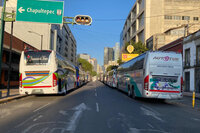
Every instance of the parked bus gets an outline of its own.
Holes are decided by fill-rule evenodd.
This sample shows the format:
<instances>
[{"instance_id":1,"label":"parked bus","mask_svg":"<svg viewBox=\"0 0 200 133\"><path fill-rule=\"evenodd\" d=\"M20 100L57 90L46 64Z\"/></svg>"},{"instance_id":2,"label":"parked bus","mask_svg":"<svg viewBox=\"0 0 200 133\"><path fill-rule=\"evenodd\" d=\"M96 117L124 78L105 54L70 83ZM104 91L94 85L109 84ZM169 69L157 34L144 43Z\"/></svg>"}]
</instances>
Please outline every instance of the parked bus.
<instances>
[{"instance_id":1,"label":"parked bus","mask_svg":"<svg viewBox=\"0 0 200 133\"><path fill-rule=\"evenodd\" d=\"M106 84L111 87L114 87L115 89L117 81L116 74L116 69L112 69L114 70L109 71L107 75L109 76L107 76L108 80L107 78L107 83Z\"/></svg>"},{"instance_id":2,"label":"parked bus","mask_svg":"<svg viewBox=\"0 0 200 133\"><path fill-rule=\"evenodd\" d=\"M66 94L67 91L71 89L76 88L76 70L74 65L73 65L69 62L63 57L54 51L47 50L44 50L40 51L22 51L22 52L20 60L20 81L19 90L20 94Z\"/></svg>"},{"instance_id":3,"label":"parked bus","mask_svg":"<svg viewBox=\"0 0 200 133\"><path fill-rule=\"evenodd\" d=\"M136 97L150 98L167 99L175 99L182 98L183 83L182 72L182 55L178 53L172 52L161 52L157 51L155 52L147 52L119 66L117 70L117 88L128 93L128 96L135 98Z\"/></svg>"},{"instance_id":4,"label":"parked bus","mask_svg":"<svg viewBox=\"0 0 200 133\"><path fill-rule=\"evenodd\" d=\"M76 67L76 83L77 87L79 87L85 84L86 83L85 76L85 72L81 69L78 67Z\"/></svg>"}]
</instances>

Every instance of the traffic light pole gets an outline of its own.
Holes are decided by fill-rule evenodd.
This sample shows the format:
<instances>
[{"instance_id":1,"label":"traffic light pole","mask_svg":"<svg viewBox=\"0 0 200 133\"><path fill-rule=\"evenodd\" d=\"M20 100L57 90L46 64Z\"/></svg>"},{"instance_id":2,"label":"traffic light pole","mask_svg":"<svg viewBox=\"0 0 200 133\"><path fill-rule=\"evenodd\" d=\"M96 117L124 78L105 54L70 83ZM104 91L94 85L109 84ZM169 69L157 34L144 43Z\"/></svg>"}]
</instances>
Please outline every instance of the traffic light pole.
<instances>
[{"instance_id":1,"label":"traffic light pole","mask_svg":"<svg viewBox=\"0 0 200 133\"><path fill-rule=\"evenodd\" d=\"M0 35L0 82L1 80L1 75L2 61L2 57L3 47L4 33L5 23L4 19L6 4L6 0L4 0L4 2L1 15L1 20Z\"/></svg>"},{"instance_id":2,"label":"traffic light pole","mask_svg":"<svg viewBox=\"0 0 200 133\"><path fill-rule=\"evenodd\" d=\"M67 24L72 24L72 25L76 24L74 21L74 17L62 17L66 20L62 23Z\"/></svg>"}]
</instances>

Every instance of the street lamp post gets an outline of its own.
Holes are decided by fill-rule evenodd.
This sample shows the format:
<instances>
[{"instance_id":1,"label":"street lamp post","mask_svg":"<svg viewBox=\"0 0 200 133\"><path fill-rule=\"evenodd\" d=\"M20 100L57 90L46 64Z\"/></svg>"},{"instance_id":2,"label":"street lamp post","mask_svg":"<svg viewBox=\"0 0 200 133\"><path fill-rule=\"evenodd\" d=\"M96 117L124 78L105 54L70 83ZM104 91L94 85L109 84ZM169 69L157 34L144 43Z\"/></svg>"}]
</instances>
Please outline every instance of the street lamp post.
<instances>
[{"instance_id":1,"label":"street lamp post","mask_svg":"<svg viewBox=\"0 0 200 133\"><path fill-rule=\"evenodd\" d=\"M29 31L27 32L35 34L41 37L41 49L42 51L43 41L43 35L40 34L36 32L32 31Z\"/></svg>"}]
</instances>

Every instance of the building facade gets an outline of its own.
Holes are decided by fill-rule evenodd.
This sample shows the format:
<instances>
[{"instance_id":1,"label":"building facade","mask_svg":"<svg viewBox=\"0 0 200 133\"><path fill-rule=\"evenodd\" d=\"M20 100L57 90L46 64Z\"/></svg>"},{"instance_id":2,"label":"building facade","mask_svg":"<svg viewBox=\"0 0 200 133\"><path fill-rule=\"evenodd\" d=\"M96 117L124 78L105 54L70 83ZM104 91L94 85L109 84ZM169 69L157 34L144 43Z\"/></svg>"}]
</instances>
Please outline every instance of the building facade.
<instances>
[{"instance_id":1,"label":"building facade","mask_svg":"<svg viewBox=\"0 0 200 133\"><path fill-rule=\"evenodd\" d=\"M106 65L110 62L108 61L113 61L114 57L114 52L113 48L105 47L104 50L104 65Z\"/></svg>"},{"instance_id":2,"label":"building facade","mask_svg":"<svg viewBox=\"0 0 200 133\"><path fill-rule=\"evenodd\" d=\"M26 43L18 38L14 36L13 35L12 44L12 50L11 67L10 84L10 86L15 86L15 87L19 85L19 64L21 53L22 51L27 50L39 50L34 47ZM10 34L6 32L4 32L4 38L3 49L2 58L1 75L0 88L6 88L6 87L8 83L8 76L9 64L10 46Z\"/></svg>"},{"instance_id":3,"label":"building facade","mask_svg":"<svg viewBox=\"0 0 200 133\"><path fill-rule=\"evenodd\" d=\"M96 58L92 58L88 61L92 64L93 68L93 69L96 73L97 71L97 62Z\"/></svg>"},{"instance_id":4,"label":"building facade","mask_svg":"<svg viewBox=\"0 0 200 133\"><path fill-rule=\"evenodd\" d=\"M103 73L102 67L98 64L97 65L97 74Z\"/></svg>"},{"instance_id":5,"label":"building facade","mask_svg":"<svg viewBox=\"0 0 200 133\"><path fill-rule=\"evenodd\" d=\"M184 67L183 72L183 77L184 81L185 91L197 91L195 92L200 93L200 29L199 31L194 33L190 35L185 38L184 37L183 46L183 63Z\"/></svg>"},{"instance_id":6,"label":"building facade","mask_svg":"<svg viewBox=\"0 0 200 133\"><path fill-rule=\"evenodd\" d=\"M131 41L136 42L140 41L144 43L145 43L147 39L151 37L152 35L157 34L163 33L169 29L184 26L186 26L187 29L186 33L192 33L198 30L200 26L200 16L199 12L200 2L199 0L136 0L136 1L131 10L129 13L123 28L123 45L127 42ZM177 32L185 32L181 29Z\"/></svg>"},{"instance_id":7,"label":"building facade","mask_svg":"<svg viewBox=\"0 0 200 133\"><path fill-rule=\"evenodd\" d=\"M77 65L77 48L76 41L68 25L67 24L63 24L62 29L63 30L56 30L59 31L57 35L58 36L56 40L57 40L56 51L65 57L75 65ZM59 25L52 25L54 26L58 26L59 28ZM54 31L50 32L53 33L53 32ZM52 43L51 45L53 45Z\"/></svg>"},{"instance_id":8,"label":"building facade","mask_svg":"<svg viewBox=\"0 0 200 133\"><path fill-rule=\"evenodd\" d=\"M114 49L113 47L114 51L114 61L116 61L117 62L120 56L120 47L119 43L116 43Z\"/></svg>"},{"instance_id":9,"label":"building facade","mask_svg":"<svg viewBox=\"0 0 200 133\"><path fill-rule=\"evenodd\" d=\"M90 55L89 55L85 53L81 54L78 54L78 58L81 58L87 60L89 63L90 57L91 59Z\"/></svg>"},{"instance_id":10,"label":"building facade","mask_svg":"<svg viewBox=\"0 0 200 133\"><path fill-rule=\"evenodd\" d=\"M178 39L163 46L158 49L160 51L171 51L179 53L182 53L183 55L183 39L185 38L182 37Z\"/></svg>"}]
</instances>

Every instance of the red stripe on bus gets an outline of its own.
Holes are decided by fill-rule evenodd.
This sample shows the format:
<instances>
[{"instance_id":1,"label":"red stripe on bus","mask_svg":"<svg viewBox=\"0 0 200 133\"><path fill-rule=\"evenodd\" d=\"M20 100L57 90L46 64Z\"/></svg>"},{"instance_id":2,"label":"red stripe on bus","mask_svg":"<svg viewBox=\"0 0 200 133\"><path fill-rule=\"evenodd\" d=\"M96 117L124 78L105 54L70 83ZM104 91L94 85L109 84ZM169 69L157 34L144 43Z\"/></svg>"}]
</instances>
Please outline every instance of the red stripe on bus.
<instances>
[{"instance_id":1,"label":"red stripe on bus","mask_svg":"<svg viewBox=\"0 0 200 133\"><path fill-rule=\"evenodd\" d=\"M25 86L22 88L49 88L53 86L51 86Z\"/></svg>"},{"instance_id":2,"label":"red stripe on bus","mask_svg":"<svg viewBox=\"0 0 200 133\"><path fill-rule=\"evenodd\" d=\"M159 90L150 90L148 91L157 92L162 92L175 93L180 93L180 91L171 91Z\"/></svg>"}]
</instances>

